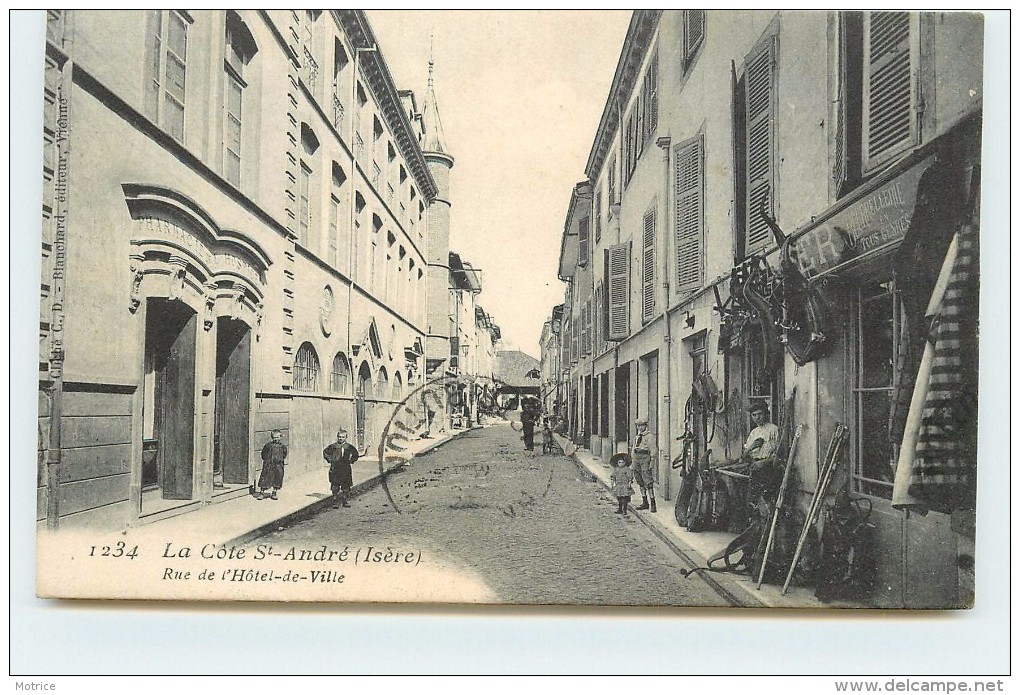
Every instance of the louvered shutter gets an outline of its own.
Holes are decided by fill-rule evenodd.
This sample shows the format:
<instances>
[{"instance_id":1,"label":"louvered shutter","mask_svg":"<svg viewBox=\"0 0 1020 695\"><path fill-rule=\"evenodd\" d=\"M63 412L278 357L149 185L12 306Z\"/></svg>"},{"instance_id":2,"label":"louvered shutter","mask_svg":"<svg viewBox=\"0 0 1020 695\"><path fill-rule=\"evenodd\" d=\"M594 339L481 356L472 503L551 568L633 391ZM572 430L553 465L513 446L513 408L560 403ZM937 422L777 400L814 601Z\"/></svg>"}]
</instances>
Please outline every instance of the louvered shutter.
<instances>
[{"instance_id":1,"label":"louvered shutter","mask_svg":"<svg viewBox=\"0 0 1020 695\"><path fill-rule=\"evenodd\" d=\"M604 286L602 282L599 282L595 290L595 338L596 346L595 350L596 354L601 354L605 348L605 325L604 302Z\"/></svg>"},{"instance_id":2,"label":"louvered shutter","mask_svg":"<svg viewBox=\"0 0 1020 695\"><path fill-rule=\"evenodd\" d=\"M642 266L642 321L647 322L653 318L655 310L655 213L653 208L644 214L643 223Z\"/></svg>"},{"instance_id":3,"label":"louvered shutter","mask_svg":"<svg viewBox=\"0 0 1020 695\"><path fill-rule=\"evenodd\" d=\"M766 212L774 217L774 189L775 37L768 37L756 52L747 60L745 73L746 91L746 174L747 178L746 195L746 228L745 253L749 255L766 247L771 237L771 232L760 213L763 201Z\"/></svg>"},{"instance_id":4,"label":"louvered shutter","mask_svg":"<svg viewBox=\"0 0 1020 695\"><path fill-rule=\"evenodd\" d=\"M584 353L587 357L592 355L592 313L592 298L584 303Z\"/></svg>"},{"instance_id":5,"label":"louvered shutter","mask_svg":"<svg viewBox=\"0 0 1020 695\"><path fill-rule=\"evenodd\" d=\"M847 86L847 71L848 49L847 22L845 14L841 12L839 16L838 41L839 62L838 83L838 94L835 106L835 120L834 155L832 175L837 192L848 177L846 129Z\"/></svg>"},{"instance_id":6,"label":"louvered shutter","mask_svg":"<svg viewBox=\"0 0 1020 695\"><path fill-rule=\"evenodd\" d=\"M915 115L915 61L912 36L916 19L909 12L871 12L866 14L864 21L864 62L863 135L864 169L868 170L916 143L917 131Z\"/></svg>"},{"instance_id":7,"label":"louvered shutter","mask_svg":"<svg viewBox=\"0 0 1020 695\"><path fill-rule=\"evenodd\" d=\"M649 67L650 92L648 108L649 112L649 136L654 133L657 127L658 119L658 96L657 92L658 78L658 54L654 54Z\"/></svg>"},{"instance_id":8,"label":"louvered shutter","mask_svg":"<svg viewBox=\"0 0 1020 695\"><path fill-rule=\"evenodd\" d=\"M567 318L565 320L563 332L561 333L561 337L563 348L563 364L572 364L573 359L572 342L572 336L573 322ZM569 311L569 306L565 308Z\"/></svg>"},{"instance_id":9,"label":"louvered shutter","mask_svg":"<svg viewBox=\"0 0 1020 695\"><path fill-rule=\"evenodd\" d=\"M689 64L696 53L705 35L706 14L706 10L686 10L685 23L686 33L686 37L684 49L685 53L685 64Z\"/></svg>"},{"instance_id":10,"label":"louvered shutter","mask_svg":"<svg viewBox=\"0 0 1020 695\"><path fill-rule=\"evenodd\" d=\"M685 292L702 288L702 259L704 199L703 152L702 135L693 139L677 145L675 149L676 222L675 239L677 275L676 284L677 292Z\"/></svg>"},{"instance_id":11,"label":"louvered shutter","mask_svg":"<svg viewBox=\"0 0 1020 695\"><path fill-rule=\"evenodd\" d=\"M626 242L607 248L608 304L609 334L607 339L616 341L626 339L629 333L630 264L630 242Z\"/></svg>"},{"instance_id":12,"label":"louvered shutter","mask_svg":"<svg viewBox=\"0 0 1020 695\"><path fill-rule=\"evenodd\" d=\"M578 226L579 246L579 256L578 265L581 267L587 267L589 256L589 217L581 219Z\"/></svg>"}]
</instances>

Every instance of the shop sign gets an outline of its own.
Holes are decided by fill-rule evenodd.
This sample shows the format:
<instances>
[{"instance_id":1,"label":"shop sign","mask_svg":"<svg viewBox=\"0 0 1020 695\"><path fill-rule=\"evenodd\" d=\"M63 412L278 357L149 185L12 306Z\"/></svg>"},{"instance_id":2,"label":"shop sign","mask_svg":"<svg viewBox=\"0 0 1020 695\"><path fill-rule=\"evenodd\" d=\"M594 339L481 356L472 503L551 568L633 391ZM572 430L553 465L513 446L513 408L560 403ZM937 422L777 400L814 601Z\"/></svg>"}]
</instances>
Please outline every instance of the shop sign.
<instances>
[{"instance_id":1,"label":"shop sign","mask_svg":"<svg viewBox=\"0 0 1020 695\"><path fill-rule=\"evenodd\" d=\"M921 176L936 159L932 156L925 159L856 202L828 218L796 239L795 254L801 273L807 278L818 276L852 260L860 259L903 238L911 222Z\"/></svg>"}]
</instances>

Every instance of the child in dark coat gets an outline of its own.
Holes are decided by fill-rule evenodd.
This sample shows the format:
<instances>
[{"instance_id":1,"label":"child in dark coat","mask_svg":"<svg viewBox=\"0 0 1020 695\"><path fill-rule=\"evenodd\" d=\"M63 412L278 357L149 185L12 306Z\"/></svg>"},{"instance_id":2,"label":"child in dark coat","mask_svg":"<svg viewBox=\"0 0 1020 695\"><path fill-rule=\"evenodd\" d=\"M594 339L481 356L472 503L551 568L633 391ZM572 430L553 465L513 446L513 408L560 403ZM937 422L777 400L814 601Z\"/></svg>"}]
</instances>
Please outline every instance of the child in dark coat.
<instances>
[{"instance_id":1,"label":"child in dark coat","mask_svg":"<svg viewBox=\"0 0 1020 695\"><path fill-rule=\"evenodd\" d=\"M258 483L259 491L255 499L278 499L277 494L283 483L285 462L288 452L287 446L282 443L282 432L274 429L271 434L271 441L266 443L261 452L263 466Z\"/></svg>"},{"instance_id":2,"label":"child in dark coat","mask_svg":"<svg viewBox=\"0 0 1020 695\"><path fill-rule=\"evenodd\" d=\"M617 498L619 508L614 512L628 518L628 506L633 490L634 476L630 466L632 457L626 453L618 453L611 457L610 464L614 469L611 475L612 491Z\"/></svg>"}]
</instances>

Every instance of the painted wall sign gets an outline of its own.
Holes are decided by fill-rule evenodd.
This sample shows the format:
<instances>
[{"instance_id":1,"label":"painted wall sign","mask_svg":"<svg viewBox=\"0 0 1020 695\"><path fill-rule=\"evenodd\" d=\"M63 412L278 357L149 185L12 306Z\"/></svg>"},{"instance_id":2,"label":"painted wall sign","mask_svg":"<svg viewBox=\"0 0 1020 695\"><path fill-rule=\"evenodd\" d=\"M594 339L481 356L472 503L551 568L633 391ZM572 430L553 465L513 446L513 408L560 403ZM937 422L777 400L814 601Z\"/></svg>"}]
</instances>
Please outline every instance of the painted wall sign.
<instances>
[{"instance_id":1,"label":"painted wall sign","mask_svg":"<svg viewBox=\"0 0 1020 695\"><path fill-rule=\"evenodd\" d=\"M921 176L935 160L933 156L925 159L848 207L833 215L799 237L794 245L798 266L805 277L809 278L817 276L849 261L861 258L903 238L910 224Z\"/></svg>"}]
</instances>

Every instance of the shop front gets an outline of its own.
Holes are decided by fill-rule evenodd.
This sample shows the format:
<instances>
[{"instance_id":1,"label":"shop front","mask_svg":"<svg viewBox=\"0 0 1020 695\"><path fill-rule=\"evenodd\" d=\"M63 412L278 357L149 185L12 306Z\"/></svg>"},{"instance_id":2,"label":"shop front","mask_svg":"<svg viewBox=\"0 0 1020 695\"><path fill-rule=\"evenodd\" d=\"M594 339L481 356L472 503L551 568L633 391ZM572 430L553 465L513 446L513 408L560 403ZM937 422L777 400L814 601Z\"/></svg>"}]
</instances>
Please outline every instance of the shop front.
<instances>
[{"instance_id":1,"label":"shop front","mask_svg":"<svg viewBox=\"0 0 1020 695\"><path fill-rule=\"evenodd\" d=\"M838 422L849 427L849 439L828 493L844 490L874 507L868 522L874 525L875 589L865 603L888 607L943 608L969 605L972 600L973 509L976 468L977 309L977 256L978 140L973 129L961 127L860 188L794 236L789 250L807 284L823 298L827 325L825 354L815 361L815 368L794 376L794 383L815 393L817 450L822 452ZM817 474L814 462L799 462L800 477L810 485ZM942 362L930 367L931 354L938 343L952 346ZM949 402L975 403L972 409L951 408ZM956 276L962 262L968 264L962 280ZM948 340L938 338L939 331L951 330Z\"/></svg>"}]
</instances>

